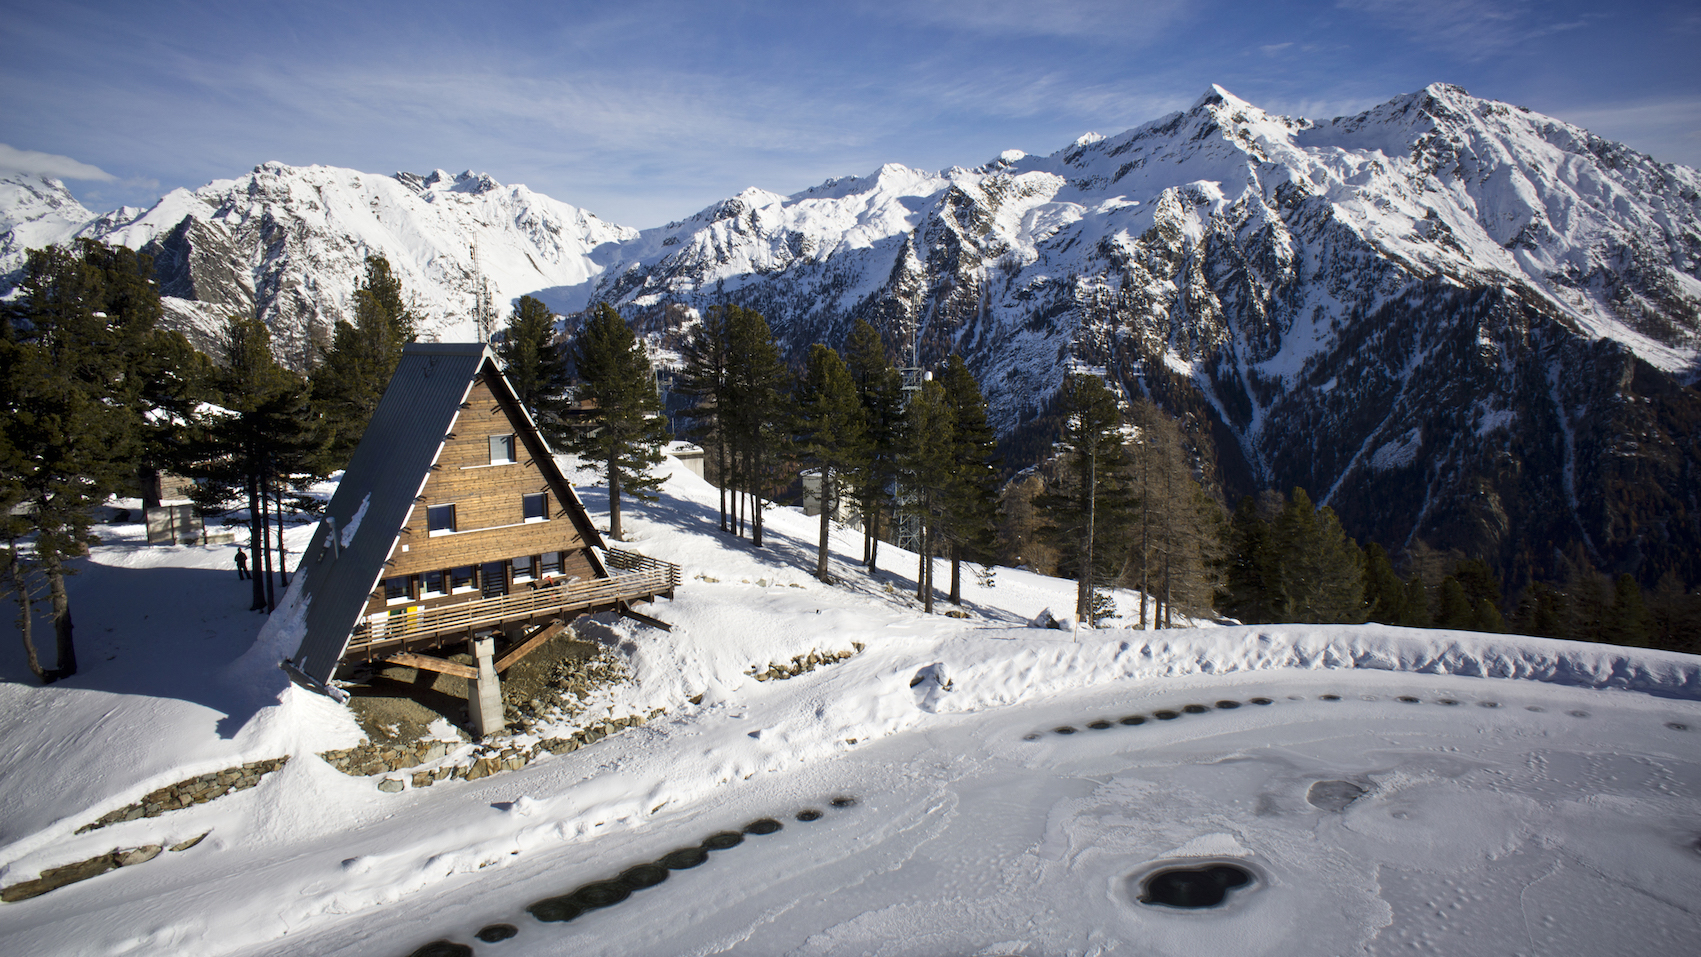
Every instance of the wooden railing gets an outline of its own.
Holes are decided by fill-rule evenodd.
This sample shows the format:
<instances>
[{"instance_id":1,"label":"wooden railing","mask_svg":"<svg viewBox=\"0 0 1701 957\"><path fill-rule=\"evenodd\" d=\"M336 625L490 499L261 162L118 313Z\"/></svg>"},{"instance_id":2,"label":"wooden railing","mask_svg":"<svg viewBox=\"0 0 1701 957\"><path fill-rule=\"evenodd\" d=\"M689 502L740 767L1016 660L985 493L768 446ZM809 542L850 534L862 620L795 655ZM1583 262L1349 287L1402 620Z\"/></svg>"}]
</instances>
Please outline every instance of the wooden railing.
<instances>
[{"instance_id":1,"label":"wooden railing","mask_svg":"<svg viewBox=\"0 0 1701 957\"><path fill-rule=\"evenodd\" d=\"M612 577L552 585L541 584L508 595L427 606L406 606L384 616L372 616L356 624L344 658L366 658L381 650L397 650L436 644L442 636L467 634L507 622L544 617L578 609L613 606L620 602L672 593L680 580L680 567L634 552L609 548L605 558Z\"/></svg>"}]
</instances>

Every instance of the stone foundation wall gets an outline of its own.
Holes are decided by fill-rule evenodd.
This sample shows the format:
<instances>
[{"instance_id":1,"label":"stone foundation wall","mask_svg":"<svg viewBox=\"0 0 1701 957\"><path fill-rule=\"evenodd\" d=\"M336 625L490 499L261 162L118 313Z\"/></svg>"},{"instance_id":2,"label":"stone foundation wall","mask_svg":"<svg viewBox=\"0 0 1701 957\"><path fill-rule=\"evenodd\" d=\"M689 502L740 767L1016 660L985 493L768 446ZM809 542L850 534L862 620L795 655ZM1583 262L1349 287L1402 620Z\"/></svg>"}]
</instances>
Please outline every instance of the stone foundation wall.
<instances>
[{"instance_id":1,"label":"stone foundation wall","mask_svg":"<svg viewBox=\"0 0 1701 957\"><path fill-rule=\"evenodd\" d=\"M258 784L263 776L281 767L291 758L287 755L279 758L253 762L184 780L149 793L140 801L106 814L95 821L76 830L77 835L115 824L147 817L156 817L165 812L203 803L226 794L250 788Z\"/></svg>"}]
</instances>

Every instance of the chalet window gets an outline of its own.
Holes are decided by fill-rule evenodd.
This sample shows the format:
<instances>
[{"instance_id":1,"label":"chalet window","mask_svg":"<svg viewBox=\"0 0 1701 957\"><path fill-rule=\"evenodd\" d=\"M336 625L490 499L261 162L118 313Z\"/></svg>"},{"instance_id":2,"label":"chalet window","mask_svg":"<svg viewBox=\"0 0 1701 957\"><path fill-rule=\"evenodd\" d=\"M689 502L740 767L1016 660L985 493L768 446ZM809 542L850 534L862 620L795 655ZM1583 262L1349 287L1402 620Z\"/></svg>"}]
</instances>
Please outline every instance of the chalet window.
<instances>
[{"instance_id":1,"label":"chalet window","mask_svg":"<svg viewBox=\"0 0 1701 957\"><path fill-rule=\"evenodd\" d=\"M502 596L508 594L506 574L508 562L492 562L483 564L480 568L480 576L482 588L482 597L488 598Z\"/></svg>"},{"instance_id":2,"label":"chalet window","mask_svg":"<svg viewBox=\"0 0 1701 957\"><path fill-rule=\"evenodd\" d=\"M515 436L511 434L489 436L490 464L510 464L516 461L515 456Z\"/></svg>"},{"instance_id":3,"label":"chalet window","mask_svg":"<svg viewBox=\"0 0 1701 957\"><path fill-rule=\"evenodd\" d=\"M428 513L429 535L435 535L448 534L456 531L456 521L455 508L453 504L428 507Z\"/></svg>"},{"instance_id":4,"label":"chalet window","mask_svg":"<svg viewBox=\"0 0 1701 957\"><path fill-rule=\"evenodd\" d=\"M531 581L535 579L534 568L534 558L530 556L511 558L510 563L512 574L512 580L516 582Z\"/></svg>"},{"instance_id":5,"label":"chalet window","mask_svg":"<svg viewBox=\"0 0 1701 957\"><path fill-rule=\"evenodd\" d=\"M449 573L452 593L461 593L474 591L473 567L469 566L463 566L451 569Z\"/></svg>"},{"instance_id":6,"label":"chalet window","mask_svg":"<svg viewBox=\"0 0 1701 957\"><path fill-rule=\"evenodd\" d=\"M441 571L426 572L421 576L422 586L422 593L424 597L438 596L447 594L446 580L445 573Z\"/></svg>"},{"instance_id":7,"label":"chalet window","mask_svg":"<svg viewBox=\"0 0 1701 957\"><path fill-rule=\"evenodd\" d=\"M412 599L412 576L400 576L383 579L383 585L385 598L388 603L403 602Z\"/></svg>"},{"instance_id":8,"label":"chalet window","mask_svg":"<svg viewBox=\"0 0 1701 957\"><path fill-rule=\"evenodd\" d=\"M540 556L539 567L539 574L546 576L560 573L562 566L562 552L545 552Z\"/></svg>"},{"instance_id":9,"label":"chalet window","mask_svg":"<svg viewBox=\"0 0 1701 957\"><path fill-rule=\"evenodd\" d=\"M523 517L525 521L541 521L548 519L548 493L523 494Z\"/></svg>"}]
</instances>

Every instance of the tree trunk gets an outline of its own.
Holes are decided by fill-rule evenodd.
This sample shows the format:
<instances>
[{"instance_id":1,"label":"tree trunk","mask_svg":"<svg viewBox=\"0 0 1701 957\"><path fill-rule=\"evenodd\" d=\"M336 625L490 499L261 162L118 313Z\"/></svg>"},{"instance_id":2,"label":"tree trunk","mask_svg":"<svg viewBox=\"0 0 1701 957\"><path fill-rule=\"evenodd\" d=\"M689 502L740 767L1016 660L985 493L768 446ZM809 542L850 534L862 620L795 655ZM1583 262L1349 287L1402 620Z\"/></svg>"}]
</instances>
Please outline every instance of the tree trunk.
<instances>
[{"instance_id":1,"label":"tree trunk","mask_svg":"<svg viewBox=\"0 0 1701 957\"><path fill-rule=\"evenodd\" d=\"M729 531L728 489L730 485L729 468L726 453L726 444L723 436L719 434L717 423L716 445L716 460L717 470L716 483L719 487L720 521L720 531L725 532Z\"/></svg>"},{"instance_id":2,"label":"tree trunk","mask_svg":"<svg viewBox=\"0 0 1701 957\"><path fill-rule=\"evenodd\" d=\"M932 564L932 528L927 519L929 509L924 508L921 519L920 535L922 556L918 579L921 583L921 588L925 614L933 614L933 591L931 578ZM931 505L930 495L924 498L925 505Z\"/></svg>"},{"instance_id":3,"label":"tree trunk","mask_svg":"<svg viewBox=\"0 0 1701 957\"><path fill-rule=\"evenodd\" d=\"M1086 509L1078 574L1078 597L1076 615L1078 620L1085 620L1092 627L1091 603L1094 523L1094 511L1096 495L1096 464L1094 455L1090 453L1084 457L1083 482Z\"/></svg>"},{"instance_id":4,"label":"tree trunk","mask_svg":"<svg viewBox=\"0 0 1701 957\"><path fill-rule=\"evenodd\" d=\"M161 504L161 478L158 470L148 465L143 465L138 468L137 480L141 493L143 509L159 508Z\"/></svg>"},{"instance_id":5,"label":"tree trunk","mask_svg":"<svg viewBox=\"0 0 1701 957\"><path fill-rule=\"evenodd\" d=\"M73 639L73 623L65 586L63 568L55 561L45 569L49 583L56 647L56 666L52 673L53 679L58 680L75 675L78 671Z\"/></svg>"},{"instance_id":6,"label":"tree trunk","mask_svg":"<svg viewBox=\"0 0 1701 957\"><path fill-rule=\"evenodd\" d=\"M27 575L17 557L15 544L11 549L11 574L20 610L19 629L26 653L27 663L33 674L44 684L50 683L55 679L41 664L37 650L33 640L33 603L29 589Z\"/></svg>"},{"instance_id":7,"label":"tree trunk","mask_svg":"<svg viewBox=\"0 0 1701 957\"><path fill-rule=\"evenodd\" d=\"M877 531L883 510L880 502L877 497L873 502L871 509L871 515L865 515L865 520L868 524L869 548L867 556L867 565L868 573L871 577L877 575L878 548L880 541Z\"/></svg>"},{"instance_id":8,"label":"tree trunk","mask_svg":"<svg viewBox=\"0 0 1701 957\"><path fill-rule=\"evenodd\" d=\"M252 557L250 578L252 598L250 610L259 610L266 607L266 596L261 574L263 564L264 546L262 538L262 522L257 479L251 474L247 481L247 493L250 516L250 546L249 553Z\"/></svg>"},{"instance_id":9,"label":"tree trunk","mask_svg":"<svg viewBox=\"0 0 1701 957\"><path fill-rule=\"evenodd\" d=\"M759 453L753 448L750 453L750 464L749 468L751 492L752 534L752 544L756 547L762 547L762 505L759 488L758 470L757 466Z\"/></svg>"},{"instance_id":10,"label":"tree trunk","mask_svg":"<svg viewBox=\"0 0 1701 957\"><path fill-rule=\"evenodd\" d=\"M616 467L615 454L611 453L607 463L607 479L610 514L610 537L616 541L623 541L619 497L619 474Z\"/></svg>"},{"instance_id":11,"label":"tree trunk","mask_svg":"<svg viewBox=\"0 0 1701 957\"><path fill-rule=\"evenodd\" d=\"M290 583L287 567L287 550L284 539L284 532L283 505L281 497L281 489L275 488L273 494L276 511L278 571L281 584L287 590Z\"/></svg>"},{"instance_id":12,"label":"tree trunk","mask_svg":"<svg viewBox=\"0 0 1701 957\"><path fill-rule=\"evenodd\" d=\"M816 577L823 582L829 581L828 570L828 548L830 529L829 509L832 500L831 491L831 468L823 464L821 478L819 543L817 561Z\"/></svg>"},{"instance_id":13,"label":"tree trunk","mask_svg":"<svg viewBox=\"0 0 1701 957\"><path fill-rule=\"evenodd\" d=\"M960 544L953 542L951 546L951 580L949 601L954 605L960 606L962 604L961 597L961 580L960 576L961 550Z\"/></svg>"},{"instance_id":14,"label":"tree trunk","mask_svg":"<svg viewBox=\"0 0 1701 957\"><path fill-rule=\"evenodd\" d=\"M276 607L269 525L269 496L262 477L260 488L260 515L259 520L262 536L262 551L258 554L259 562L264 568L264 588L266 599L266 609L268 613L274 611Z\"/></svg>"}]
</instances>

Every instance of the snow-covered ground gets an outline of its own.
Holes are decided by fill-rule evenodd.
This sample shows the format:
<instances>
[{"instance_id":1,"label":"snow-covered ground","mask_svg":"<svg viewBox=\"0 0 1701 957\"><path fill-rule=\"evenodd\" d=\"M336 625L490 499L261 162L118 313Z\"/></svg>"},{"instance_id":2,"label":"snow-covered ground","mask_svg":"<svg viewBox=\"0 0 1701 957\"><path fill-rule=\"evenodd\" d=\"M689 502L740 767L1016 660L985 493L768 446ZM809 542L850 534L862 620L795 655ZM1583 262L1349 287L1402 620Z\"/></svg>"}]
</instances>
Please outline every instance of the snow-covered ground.
<instances>
[{"instance_id":1,"label":"snow-covered ground","mask_svg":"<svg viewBox=\"0 0 1701 957\"><path fill-rule=\"evenodd\" d=\"M33 686L14 637L0 639L0 885L119 847L206 841L0 909L0 950L7 954L407 955L435 940L455 941L482 955L641 954L1689 954L1701 923L1701 658L1517 637L1366 627L1285 626L1064 632L1026 626L1043 608L1070 609L1072 584L1003 568L990 589L965 576L966 620L923 615L907 590L915 560L885 545L877 581L855 568L859 536L836 538L837 586L812 579L814 520L789 509L770 512L765 550L716 532L714 489L679 468L659 503L627 512L633 547L684 566L684 587L649 611L677 625L670 634L625 621L587 628L624 656L634 679L599 702L613 715L668 711L649 724L509 773L388 794L313 757L361 737L346 709L288 684L270 663L242 659L260 625L226 548L147 548L139 526L116 526L72 583L82 673L49 689ZM525 908L764 818L780 823L615 904L560 923L536 920ZM288 753L295 758L257 786L196 807L75 835L76 828L184 777ZM1138 902L1144 877L1171 863L1239 862L1253 877L1216 908L1186 910ZM860 648L850 659L786 680L757 681L750 673L807 654ZM474 936L494 923L517 930L499 943ZM582 489L594 514L604 505L599 488Z\"/></svg>"}]
</instances>

